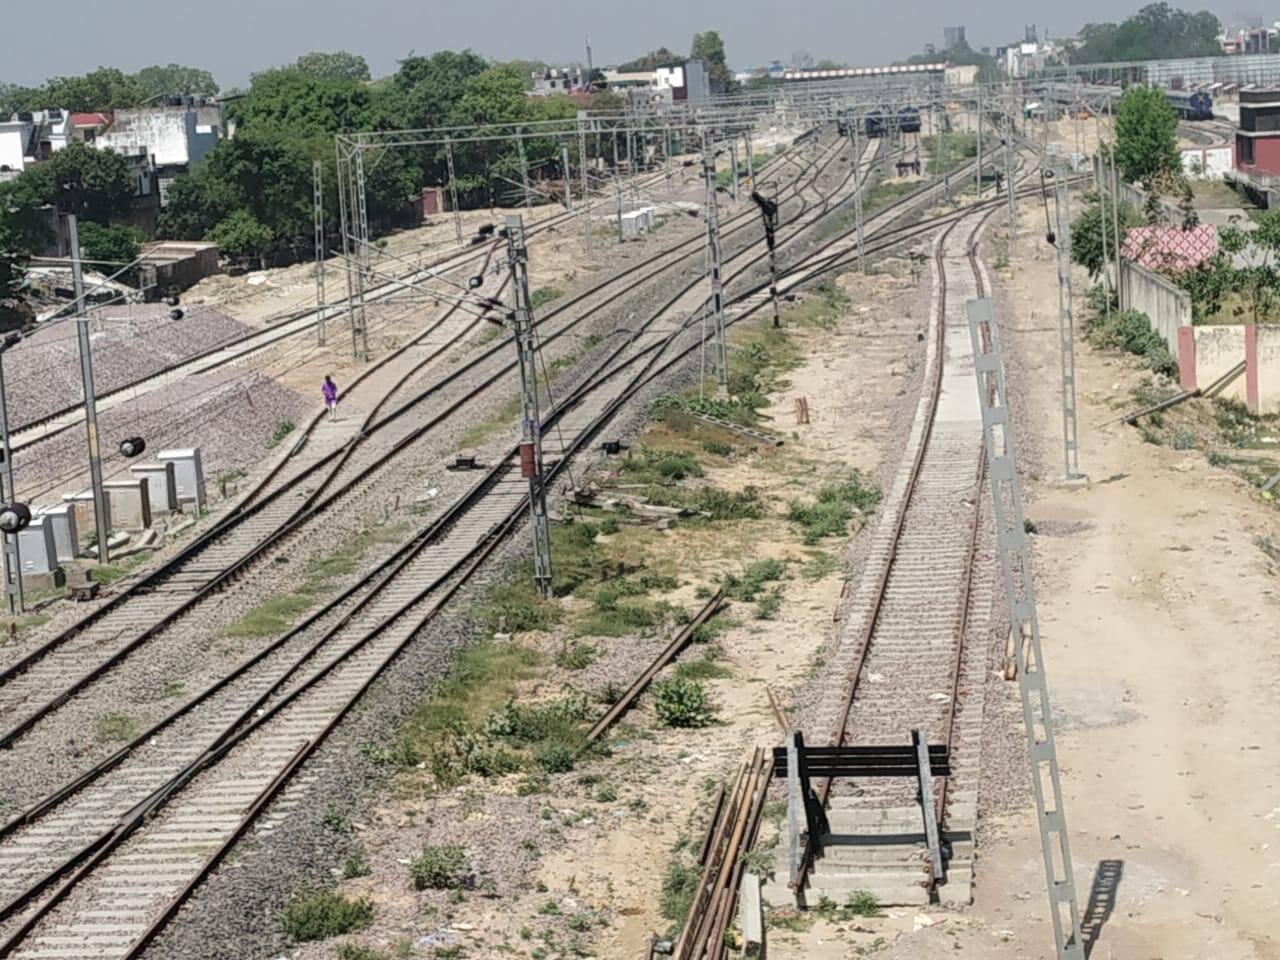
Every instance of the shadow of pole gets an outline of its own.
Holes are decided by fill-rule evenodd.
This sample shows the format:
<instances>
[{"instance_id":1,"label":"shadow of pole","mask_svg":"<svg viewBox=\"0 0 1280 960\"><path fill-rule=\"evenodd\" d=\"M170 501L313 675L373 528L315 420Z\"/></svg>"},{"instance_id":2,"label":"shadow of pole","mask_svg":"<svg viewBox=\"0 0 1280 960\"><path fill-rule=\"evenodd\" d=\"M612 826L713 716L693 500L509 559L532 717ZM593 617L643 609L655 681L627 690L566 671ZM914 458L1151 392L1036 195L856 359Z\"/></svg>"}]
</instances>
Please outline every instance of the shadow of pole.
<instances>
[{"instance_id":1,"label":"shadow of pole","mask_svg":"<svg viewBox=\"0 0 1280 960\"><path fill-rule=\"evenodd\" d=\"M1085 957L1089 959L1104 926L1110 918L1114 910L1116 894L1123 875L1124 861L1104 859L1099 862L1093 878L1087 905L1082 918L1081 930Z\"/></svg>"}]
</instances>

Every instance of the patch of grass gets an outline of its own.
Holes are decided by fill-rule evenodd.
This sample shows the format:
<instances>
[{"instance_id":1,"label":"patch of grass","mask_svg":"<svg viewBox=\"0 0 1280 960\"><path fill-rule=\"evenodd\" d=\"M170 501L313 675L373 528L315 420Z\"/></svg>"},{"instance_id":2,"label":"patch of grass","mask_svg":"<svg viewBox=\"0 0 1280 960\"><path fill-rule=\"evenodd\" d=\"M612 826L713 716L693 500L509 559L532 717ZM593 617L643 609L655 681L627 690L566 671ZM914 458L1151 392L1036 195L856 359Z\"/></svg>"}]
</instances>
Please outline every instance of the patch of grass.
<instances>
[{"instance_id":1,"label":"patch of grass","mask_svg":"<svg viewBox=\"0 0 1280 960\"><path fill-rule=\"evenodd\" d=\"M301 942L318 940L352 932L369 926L373 919L373 905L367 898L351 899L331 891L299 893L287 902L282 913L282 921L286 933L292 940Z\"/></svg>"},{"instance_id":2,"label":"patch of grass","mask_svg":"<svg viewBox=\"0 0 1280 960\"><path fill-rule=\"evenodd\" d=\"M598 657L598 649L592 645L576 641L564 645L555 657L555 662L558 667L568 670L581 670L595 662Z\"/></svg>"},{"instance_id":3,"label":"patch of grass","mask_svg":"<svg viewBox=\"0 0 1280 960\"><path fill-rule=\"evenodd\" d=\"M1146 314L1134 310L1112 311L1109 320L1105 313L1094 312L1085 318L1084 331L1087 339L1099 348L1119 350L1143 357L1147 367L1157 373L1172 377L1177 374L1177 363L1163 338L1152 326Z\"/></svg>"},{"instance_id":4,"label":"patch of grass","mask_svg":"<svg viewBox=\"0 0 1280 960\"><path fill-rule=\"evenodd\" d=\"M560 607L548 602L538 595L530 579L521 578L516 581L495 586L490 592L487 601L480 609L480 615L487 628L493 632L503 632L510 633L549 629L560 621Z\"/></svg>"},{"instance_id":5,"label":"patch of grass","mask_svg":"<svg viewBox=\"0 0 1280 960\"><path fill-rule=\"evenodd\" d=\"M371 548L379 544L399 542L408 532L410 528L406 522L390 525L377 526L360 532L348 540L336 550L326 556L309 561L305 569L308 578L307 589L322 589L330 579L349 575L355 572L363 558Z\"/></svg>"},{"instance_id":6,"label":"patch of grass","mask_svg":"<svg viewBox=\"0 0 1280 960\"><path fill-rule=\"evenodd\" d=\"M140 728L137 720L129 715L121 713L109 713L98 716L95 721L95 739L100 743L125 742L133 740L137 735Z\"/></svg>"},{"instance_id":7,"label":"patch of grass","mask_svg":"<svg viewBox=\"0 0 1280 960\"><path fill-rule=\"evenodd\" d=\"M773 558L766 558L752 562L740 574L726 574L723 583L726 595L732 599L749 602L755 601L762 592L766 583L778 581L785 575L786 565L780 560Z\"/></svg>"},{"instance_id":8,"label":"patch of grass","mask_svg":"<svg viewBox=\"0 0 1280 960\"><path fill-rule=\"evenodd\" d=\"M135 569L153 557L153 551L143 551L126 558L118 564L98 564L90 568L89 577L92 581L105 585L117 582L125 577Z\"/></svg>"},{"instance_id":9,"label":"patch of grass","mask_svg":"<svg viewBox=\"0 0 1280 960\"><path fill-rule=\"evenodd\" d=\"M277 423L270 438L267 443L267 449L272 449L276 447L288 436L295 430L295 424L290 420L285 420Z\"/></svg>"},{"instance_id":10,"label":"patch of grass","mask_svg":"<svg viewBox=\"0 0 1280 960\"><path fill-rule=\"evenodd\" d=\"M458 440L459 448L465 449L482 445L493 435L504 428L513 427L521 414L523 406L522 398L517 394L506 401L489 417L477 422L465 430Z\"/></svg>"},{"instance_id":11,"label":"patch of grass","mask_svg":"<svg viewBox=\"0 0 1280 960\"><path fill-rule=\"evenodd\" d=\"M554 301L563 295L563 290L550 286L538 287L533 291L530 297L530 302L532 309L536 310L543 306Z\"/></svg>"},{"instance_id":12,"label":"patch of grass","mask_svg":"<svg viewBox=\"0 0 1280 960\"><path fill-rule=\"evenodd\" d=\"M970 132L950 131L943 136L931 135L922 137L921 142L928 158L925 169L928 174L939 174L953 170L970 158L976 157L977 149L977 140L976 133Z\"/></svg>"},{"instance_id":13,"label":"patch of grass","mask_svg":"<svg viewBox=\"0 0 1280 960\"><path fill-rule=\"evenodd\" d=\"M693 454L657 449L642 445L637 449L628 450L627 455L616 465L620 475L627 483L646 483L659 484L672 483L691 477L702 477L703 471Z\"/></svg>"},{"instance_id":14,"label":"patch of grass","mask_svg":"<svg viewBox=\"0 0 1280 960\"><path fill-rule=\"evenodd\" d=\"M489 716L516 696L520 682L530 677L542 658L537 652L514 643L485 640L457 654L447 677L438 683L431 696L418 706L402 730L396 755L399 762L406 766L413 766L431 756L449 740L483 728Z\"/></svg>"},{"instance_id":15,"label":"patch of grass","mask_svg":"<svg viewBox=\"0 0 1280 960\"><path fill-rule=\"evenodd\" d=\"M714 722L714 713L706 687L702 682L677 675L673 677L656 681L653 686L654 706L660 722L667 726L677 728L693 728L707 726Z\"/></svg>"},{"instance_id":16,"label":"patch of grass","mask_svg":"<svg viewBox=\"0 0 1280 960\"><path fill-rule=\"evenodd\" d=\"M800 573L805 579L817 581L839 571L841 567L840 561L836 555L822 550L811 550L807 552L809 560L800 567Z\"/></svg>"},{"instance_id":17,"label":"patch of grass","mask_svg":"<svg viewBox=\"0 0 1280 960\"><path fill-rule=\"evenodd\" d=\"M776 589L758 599L756 606L756 619L769 620L776 619L781 606L781 593Z\"/></svg>"},{"instance_id":18,"label":"patch of grass","mask_svg":"<svg viewBox=\"0 0 1280 960\"><path fill-rule=\"evenodd\" d=\"M711 440L703 440L700 447L703 451L716 456L727 457L731 456L733 452L733 447L729 444L721 441Z\"/></svg>"},{"instance_id":19,"label":"patch of grass","mask_svg":"<svg viewBox=\"0 0 1280 960\"><path fill-rule=\"evenodd\" d=\"M700 681L729 678L733 675L731 670L726 666L709 658L703 658L681 662L676 666L676 676L690 681Z\"/></svg>"},{"instance_id":20,"label":"patch of grass","mask_svg":"<svg viewBox=\"0 0 1280 960\"><path fill-rule=\"evenodd\" d=\"M289 593L268 598L221 631L224 636L235 638L257 638L273 636L283 633L306 611L315 603L315 597L305 593Z\"/></svg>"},{"instance_id":21,"label":"patch of grass","mask_svg":"<svg viewBox=\"0 0 1280 960\"><path fill-rule=\"evenodd\" d=\"M350 944L342 944L338 946L336 956L338 960L392 960L391 955L386 952L363 946Z\"/></svg>"},{"instance_id":22,"label":"patch of grass","mask_svg":"<svg viewBox=\"0 0 1280 960\"><path fill-rule=\"evenodd\" d=\"M473 880L471 864L464 848L458 844L425 845L410 863L410 877L413 888L417 890L434 889L461 889L472 885Z\"/></svg>"},{"instance_id":23,"label":"patch of grass","mask_svg":"<svg viewBox=\"0 0 1280 960\"><path fill-rule=\"evenodd\" d=\"M677 928L685 922L697 890L701 870L696 864L685 862L681 851L677 851L669 863L663 880L659 905L662 916L672 923L673 928Z\"/></svg>"},{"instance_id":24,"label":"patch of grass","mask_svg":"<svg viewBox=\"0 0 1280 960\"><path fill-rule=\"evenodd\" d=\"M638 598L626 598L617 600L616 605L606 608L595 607L574 625L575 634L579 636L606 637L619 637L639 633L643 634L662 624L670 613L670 608L667 604Z\"/></svg>"},{"instance_id":25,"label":"patch of grass","mask_svg":"<svg viewBox=\"0 0 1280 960\"><path fill-rule=\"evenodd\" d=\"M822 486L813 502L792 501L787 518L801 527L804 544L813 545L828 537L847 535L849 524L856 512L864 514L874 509L880 498L880 492L865 481L856 470L847 479Z\"/></svg>"},{"instance_id":26,"label":"patch of grass","mask_svg":"<svg viewBox=\"0 0 1280 960\"><path fill-rule=\"evenodd\" d=\"M802 913L788 909L786 910L769 910L766 919L766 928L771 929L779 929L794 932L807 932L813 925L817 915L813 911Z\"/></svg>"},{"instance_id":27,"label":"patch of grass","mask_svg":"<svg viewBox=\"0 0 1280 960\"><path fill-rule=\"evenodd\" d=\"M348 856L344 861L342 871L344 879L353 879L370 875L372 870L365 856L359 851Z\"/></svg>"},{"instance_id":28,"label":"patch of grass","mask_svg":"<svg viewBox=\"0 0 1280 960\"><path fill-rule=\"evenodd\" d=\"M872 190L864 203L864 218L914 190L919 189L921 185L918 181L888 181L877 184Z\"/></svg>"}]
</instances>

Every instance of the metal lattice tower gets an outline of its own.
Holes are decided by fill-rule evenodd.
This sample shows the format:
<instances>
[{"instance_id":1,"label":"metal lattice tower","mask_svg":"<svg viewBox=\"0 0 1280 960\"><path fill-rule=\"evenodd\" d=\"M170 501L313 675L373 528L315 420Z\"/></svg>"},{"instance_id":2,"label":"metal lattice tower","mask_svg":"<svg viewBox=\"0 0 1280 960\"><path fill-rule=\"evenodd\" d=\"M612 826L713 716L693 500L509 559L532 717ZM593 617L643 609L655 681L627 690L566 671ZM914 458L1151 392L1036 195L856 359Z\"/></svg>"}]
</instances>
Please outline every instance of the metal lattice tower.
<instances>
[{"instance_id":1,"label":"metal lattice tower","mask_svg":"<svg viewBox=\"0 0 1280 960\"><path fill-rule=\"evenodd\" d=\"M988 477L1010 621L1036 807L1036 818L1041 840L1056 953L1059 960L1085 960L1047 683L1044 669L1035 600L1034 583L1016 467L1014 439L1008 413L1007 394L991 299L969 300L967 310L982 418Z\"/></svg>"},{"instance_id":2,"label":"metal lattice tower","mask_svg":"<svg viewBox=\"0 0 1280 960\"><path fill-rule=\"evenodd\" d=\"M537 350L527 268L528 260L521 215L507 215L506 220L509 265L512 271L513 306L512 319L520 369L523 413L522 422L521 465L529 484L529 500L535 564L534 577L539 594L544 597L552 596L551 551L544 479L537 377Z\"/></svg>"},{"instance_id":3,"label":"metal lattice tower","mask_svg":"<svg viewBox=\"0 0 1280 960\"><path fill-rule=\"evenodd\" d=\"M24 597L21 573L22 569L18 534L3 534L4 578L8 609L11 616L24 613ZM3 456L3 470L0 474L4 479L0 483L0 503L7 503L5 492L16 502L17 493L13 475L12 456L9 440L9 430L3 366L3 353L0 349L0 450Z\"/></svg>"},{"instance_id":4,"label":"metal lattice tower","mask_svg":"<svg viewBox=\"0 0 1280 960\"><path fill-rule=\"evenodd\" d=\"M1078 455L1078 427L1076 401L1074 344L1074 331L1071 275L1071 245L1066 172L1060 168L1054 173L1055 227L1060 309L1059 314L1059 329L1061 368L1061 393L1064 447L1064 479L1069 482L1081 478Z\"/></svg>"},{"instance_id":5,"label":"metal lattice tower","mask_svg":"<svg viewBox=\"0 0 1280 960\"><path fill-rule=\"evenodd\" d=\"M326 315L325 280L324 276L325 240L323 212L322 162L318 158L313 165L313 202L317 321L317 344L322 347L326 341L325 321Z\"/></svg>"},{"instance_id":6,"label":"metal lattice tower","mask_svg":"<svg viewBox=\"0 0 1280 960\"><path fill-rule=\"evenodd\" d=\"M855 186L854 201L859 270L865 273L864 247L864 218L862 188L859 176L861 149L859 127L862 122L861 116L849 115L847 123L847 128L850 145L850 162L852 167Z\"/></svg>"},{"instance_id":7,"label":"metal lattice tower","mask_svg":"<svg viewBox=\"0 0 1280 960\"><path fill-rule=\"evenodd\" d=\"M451 138L445 137L445 148L449 190L455 228L456 240L461 245L463 238L463 230L457 193L452 142Z\"/></svg>"},{"instance_id":8,"label":"metal lattice tower","mask_svg":"<svg viewBox=\"0 0 1280 960\"><path fill-rule=\"evenodd\" d=\"M369 358L366 311L365 306L365 286L370 267L370 238L366 197L366 183L363 151L357 151L355 155L357 238L356 245L357 268L355 272L356 286L356 299L353 317L353 353L356 358L367 362Z\"/></svg>"},{"instance_id":9,"label":"metal lattice tower","mask_svg":"<svg viewBox=\"0 0 1280 960\"><path fill-rule=\"evenodd\" d=\"M715 164L715 150L704 150L703 162L706 185L706 208L708 271L710 286L713 321L713 355L718 391L722 396L728 393L728 367L723 305L723 287L721 273L721 261Z\"/></svg>"}]
</instances>

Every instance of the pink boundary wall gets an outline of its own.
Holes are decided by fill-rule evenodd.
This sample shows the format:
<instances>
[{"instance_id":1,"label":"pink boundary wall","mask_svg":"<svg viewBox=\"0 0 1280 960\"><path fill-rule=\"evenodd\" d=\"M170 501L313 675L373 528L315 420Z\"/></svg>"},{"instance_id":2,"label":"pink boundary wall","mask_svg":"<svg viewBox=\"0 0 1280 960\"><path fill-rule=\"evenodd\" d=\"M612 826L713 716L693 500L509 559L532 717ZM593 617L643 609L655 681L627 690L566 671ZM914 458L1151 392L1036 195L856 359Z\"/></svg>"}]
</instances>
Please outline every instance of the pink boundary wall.
<instances>
[{"instance_id":1,"label":"pink boundary wall","mask_svg":"<svg viewBox=\"0 0 1280 960\"><path fill-rule=\"evenodd\" d=\"M1178 351L1179 383L1182 389L1186 391L1195 390L1197 385L1194 328L1190 326L1183 326L1178 328Z\"/></svg>"}]
</instances>

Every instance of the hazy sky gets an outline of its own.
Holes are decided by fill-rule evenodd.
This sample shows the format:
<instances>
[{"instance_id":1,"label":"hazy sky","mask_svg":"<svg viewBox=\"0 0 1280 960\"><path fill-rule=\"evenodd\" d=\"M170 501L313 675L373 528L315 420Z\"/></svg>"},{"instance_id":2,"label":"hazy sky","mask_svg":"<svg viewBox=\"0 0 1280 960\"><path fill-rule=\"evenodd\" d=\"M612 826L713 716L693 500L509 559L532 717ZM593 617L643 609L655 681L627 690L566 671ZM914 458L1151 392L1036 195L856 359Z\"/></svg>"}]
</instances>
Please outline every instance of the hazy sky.
<instances>
[{"instance_id":1,"label":"hazy sky","mask_svg":"<svg viewBox=\"0 0 1280 960\"><path fill-rule=\"evenodd\" d=\"M0 32L19 41L4 44L0 81L33 85L52 75L82 73L100 64L132 71L148 64L178 62L210 69L223 87L246 83L251 72L287 62L310 50L346 49L365 55L376 77L393 71L397 60L408 53L467 48L495 58L584 59L583 36L590 34L596 65L620 62L662 45L684 53L695 30L718 29L724 39L730 65L739 69L788 58L795 49L855 65L882 64L921 51L926 42L942 43L942 26L958 22L966 25L971 46L996 45L1020 38L1024 22L1047 25L1051 36L1071 35L1085 22L1121 19L1147 0L1078 0L1069 4L1044 0L982 0L964 5L953 0L689 0L685 2L536 2L524 0L220 0L211 3L142 5L114 0L60 0L55 5L26 0L0 0ZM1258 6L1214 1L1186 4L1190 9L1210 8L1226 22L1237 22Z\"/></svg>"}]
</instances>

